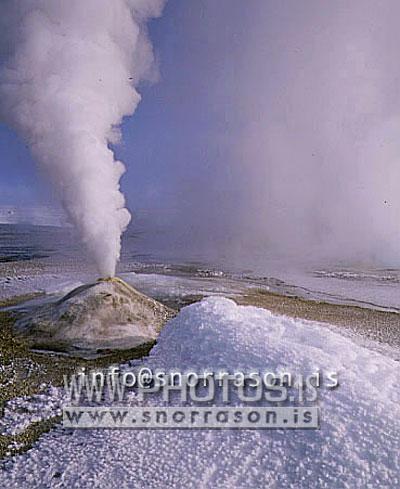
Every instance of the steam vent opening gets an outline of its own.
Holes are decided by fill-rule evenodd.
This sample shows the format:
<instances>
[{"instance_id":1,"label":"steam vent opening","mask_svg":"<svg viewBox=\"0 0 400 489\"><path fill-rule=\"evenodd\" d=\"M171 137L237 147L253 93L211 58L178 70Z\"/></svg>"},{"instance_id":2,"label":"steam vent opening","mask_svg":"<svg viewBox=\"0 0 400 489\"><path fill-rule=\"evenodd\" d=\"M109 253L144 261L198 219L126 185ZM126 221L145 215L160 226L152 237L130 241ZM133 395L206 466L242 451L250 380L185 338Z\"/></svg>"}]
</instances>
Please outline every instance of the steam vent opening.
<instances>
[{"instance_id":1,"label":"steam vent opening","mask_svg":"<svg viewBox=\"0 0 400 489\"><path fill-rule=\"evenodd\" d=\"M76 288L56 302L42 306L30 312L16 322L15 327L17 334L23 336L31 348L62 352L77 356L85 356L99 355L116 350L128 350L150 344L154 342L166 321L174 315L174 311L155 300L139 292L120 278L115 277L99 279L95 282L83 285Z\"/></svg>"}]
</instances>

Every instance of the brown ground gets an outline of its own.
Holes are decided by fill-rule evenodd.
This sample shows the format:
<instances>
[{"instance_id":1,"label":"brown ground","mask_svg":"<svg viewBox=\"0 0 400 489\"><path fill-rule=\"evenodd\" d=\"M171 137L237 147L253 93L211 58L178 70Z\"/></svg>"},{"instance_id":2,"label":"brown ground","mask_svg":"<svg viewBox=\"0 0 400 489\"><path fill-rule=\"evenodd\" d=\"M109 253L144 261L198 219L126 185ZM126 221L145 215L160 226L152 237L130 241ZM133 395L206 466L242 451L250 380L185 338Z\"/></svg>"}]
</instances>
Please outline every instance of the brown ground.
<instances>
[{"instance_id":1,"label":"brown ground","mask_svg":"<svg viewBox=\"0 0 400 489\"><path fill-rule=\"evenodd\" d=\"M331 304L329 303L303 299L298 297L289 297L283 296L259 289L256 289L241 297L235 299L237 303L245 305L252 305L265 308L275 313L308 320L328 323L336 326L343 327L373 340L388 344L393 347L400 347L400 314L393 312L387 312L353 306Z\"/></svg>"}]
</instances>

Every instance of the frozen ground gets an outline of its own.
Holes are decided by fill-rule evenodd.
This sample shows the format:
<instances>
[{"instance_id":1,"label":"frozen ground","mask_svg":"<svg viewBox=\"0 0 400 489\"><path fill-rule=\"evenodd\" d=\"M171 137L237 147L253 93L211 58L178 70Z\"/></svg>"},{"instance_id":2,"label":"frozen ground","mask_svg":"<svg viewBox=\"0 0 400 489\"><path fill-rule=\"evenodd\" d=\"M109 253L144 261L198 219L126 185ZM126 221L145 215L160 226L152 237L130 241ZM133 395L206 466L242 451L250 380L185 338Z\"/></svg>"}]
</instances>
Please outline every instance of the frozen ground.
<instances>
[{"instance_id":1,"label":"frozen ground","mask_svg":"<svg viewBox=\"0 0 400 489\"><path fill-rule=\"evenodd\" d=\"M321 430L270 430L259 431L239 430L200 431L188 430L116 430L64 431L59 428L43 436L32 450L7 462L0 477L0 485L9 488L55 488L62 487L103 488L183 489L198 488L223 489L290 488L296 489L321 488L337 489L394 488L400 487L400 414L399 363L357 344L337 332L314 323L277 316L259 308L238 306L231 300L215 297L184 308L176 318L168 323L146 363L149 367L167 369L173 368L202 370L206 368L235 370L240 369L277 370L281 368L295 372L309 373L317 369L339 371L340 386L334 390L321 389L319 405L322 413ZM152 403L156 404L161 401L155 396Z\"/></svg>"},{"instance_id":2,"label":"frozen ground","mask_svg":"<svg viewBox=\"0 0 400 489\"><path fill-rule=\"evenodd\" d=\"M369 266L350 266L319 262L289 263L284 259L273 259L259 252L259 256L242 252L238 258L221 257L211 258L198 254L184 255L182 250L167 250L162 245L162 235L150 238L144 233L130 229L124 235L122 259L117 273L141 291L164 294L172 291L175 295L203 293L230 295L250 286L265 287L274 292L285 294L293 294L309 299L317 299L340 304L354 304L379 309L400 310L400 269L376 268ZM98 278L95 270L88 265L89 260L83 256L72 228L6 224L0 224L0 299L36 292L62 294L81 284Z\"/></svg>"},{"instance_id":3,"label":"frozen ground","mask_svg":"<svg viewBox=\"0 0 400 489\"><path fill-rule=\"evenodd\" d=\"M400 402L398 354L388 354L379 346L352 336L344 336L341 330L316 323L276 316L262 309L240 306L225 298L241 295L253 287L301 297L387 310L400 311L400 270L337 267L316 265L294 268L267 261L252 267L198 261L180 264L177 256L168 260L156 254L140 255L136 241L128 236L118 274L141 291L156 298L185 303L184 298L206 296L210 298L181 310L177 318L168 323L150 357L143 361L151 367L188 369L221 368L225 370L247 369L276 370L280 367L306 373L315 369L339 371L341 384L336 391L322 391L319 404L322 412L321 430L313 431L234 430L208 431L143 431L121 430L65 431L59 427L44 435L29 453L6 460L0 476L0 487L39 489L65 487L95 488L184 489L196 488L225 489L287 488L368 489L400 487ZM0 299L38 292L42 295L21 305L22 310L61 296L77 286L97 278L62 229L0 225ZM38 395L31 398L13 400L7 407L0 426L2 434L19 433L32 422L59 414L65 393L49 385ZM161 401L154 395L153 404Z\"/></svg>"},{"instance_id":4,"label":"frozen ground","mask_svg":"<svg viewBox=\"0 0 400 489\"><path fill-rule=\"evenodd\" d=\"M269 276L252 273L225 272L215 267L205 268L197 264L183 267L172 264L148 264L137 262L126 264L121 264L121 270L118 275L142 292L159 299L177 300L189 295L198 296L220 295L231 297L245 292L250 288L259 288L285 295L293 295L307 299L319 300L336 304L351 305L387 311L400 312L400 271L376 270L317 270L301 268L289 271L284 269L280 271L272 267ZM78 286L98 278L96 272L81 264L69 261L59 262L52 260L32 260L32 261L0 264L0 299L5 299L20 295L36 293L44 294L39 301L52 300L56 296L61 297Z\"/></svg>"}]
</instances>

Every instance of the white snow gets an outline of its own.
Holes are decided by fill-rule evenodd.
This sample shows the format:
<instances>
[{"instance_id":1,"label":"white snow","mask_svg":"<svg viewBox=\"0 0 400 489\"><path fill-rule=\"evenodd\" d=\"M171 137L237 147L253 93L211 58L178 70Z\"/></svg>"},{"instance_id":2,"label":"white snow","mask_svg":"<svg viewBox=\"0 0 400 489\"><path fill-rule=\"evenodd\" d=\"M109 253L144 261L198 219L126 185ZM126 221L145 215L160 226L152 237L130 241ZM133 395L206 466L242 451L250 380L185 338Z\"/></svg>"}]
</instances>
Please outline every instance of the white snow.
<instances>
[{"instance_id":1,"label":"white snow","mask_svg":"<svg viewBox=\"0 0 400 489\"><path fill-rule=\"evenodd\" d=\"M41 392L35 395L20 398L16 398L8 402L4 410L3 416L0 420L0 435L17 435L24 431L30 424L48 419L62 414L62 407L63 403L67 402L67 398L63 389L43 384Z\"/></svg>"},{"instance_id":2,"label":"white snow","mask_svg":"<svg viewBox=\"0 0 400 489\"><path fill-rule=\"evenodd\" d=\"M320 324L273 315L267 311L253 307L238 306L229 299L214 297L182 309L179 315L165 326L151 355L144 363L151 368L203 370L207 368L228 370L253 369L276 371L283 366L288 371L309 373L317 369L338 371L341 385L334 391L321 390L319 404L322 413L321 430L218 430L213 431L175 430L119 430L65 431L60 428L42 437L35 447L25 454L8 461L0 478L0 486L19 489L68 487L91 488L189 489L193 488L228 489L284 488L303 489L322 488L335 489L400 488L400 414L399 363L361 345Z\"/></svg>"}]
</instances>

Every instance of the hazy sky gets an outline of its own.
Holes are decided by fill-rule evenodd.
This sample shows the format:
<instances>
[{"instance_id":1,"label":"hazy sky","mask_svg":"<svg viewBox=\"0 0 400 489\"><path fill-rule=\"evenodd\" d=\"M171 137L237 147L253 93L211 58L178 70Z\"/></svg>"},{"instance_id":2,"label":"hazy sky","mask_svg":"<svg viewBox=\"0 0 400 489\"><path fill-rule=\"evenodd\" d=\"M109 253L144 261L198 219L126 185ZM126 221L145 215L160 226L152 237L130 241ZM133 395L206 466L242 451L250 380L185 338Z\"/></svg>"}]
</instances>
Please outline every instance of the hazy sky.
<instances>
[{"instance_id":1,"label":"hazy sky","mask_svg":"<svg viewBox=\"0 0 400 489\"><path fill-rule=\"evenodd\" d=\"M398 60L400 4L393 0L279 0L169 0L161 18L151 21L150 34L159 63L159 82L140 86L142 101L133 117L124 122L122 142L116 151L128 169L121 182L130 209L156 209L175 239L181 243L202 246L250 247L255 244L268 250L305 255L313 252L353 258L362 257L389 262L399 261L400 251L400 64ZM0 203L36 202L51 199L51 189L43 183L23 143L3 125L0 129L1 174Z\"/></svg>"}]
</instances>

